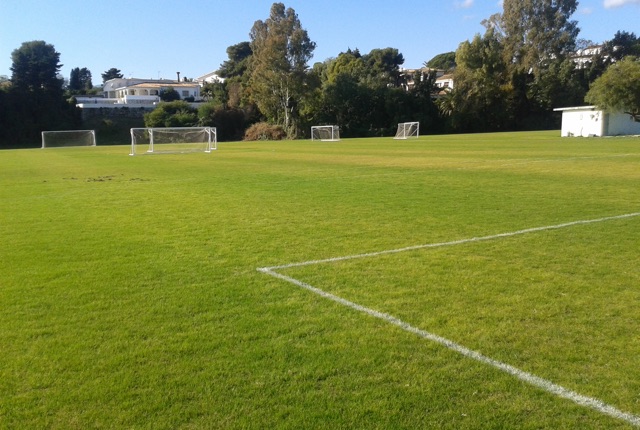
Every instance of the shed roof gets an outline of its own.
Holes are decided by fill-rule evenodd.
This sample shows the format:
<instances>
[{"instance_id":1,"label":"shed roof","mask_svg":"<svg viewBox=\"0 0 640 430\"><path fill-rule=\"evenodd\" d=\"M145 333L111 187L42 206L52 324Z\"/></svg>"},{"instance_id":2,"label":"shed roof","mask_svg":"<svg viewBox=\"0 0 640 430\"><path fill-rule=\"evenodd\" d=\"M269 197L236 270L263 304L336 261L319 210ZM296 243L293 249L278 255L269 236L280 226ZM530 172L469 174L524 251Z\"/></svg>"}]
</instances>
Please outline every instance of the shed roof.
<instances>
[{"instance_id":1,"label":"shed roof","mask_svg":"<svg viewBox=\"0 0 640 430\"><path fill-rule=\"evenodd\" d=\"M560 111L558 112L567 111L571 111L590 110L588 111L598 110L596 106L582 106L578 107L571 107L555 108L554 111Z\"/></svg>"}]
</instances>

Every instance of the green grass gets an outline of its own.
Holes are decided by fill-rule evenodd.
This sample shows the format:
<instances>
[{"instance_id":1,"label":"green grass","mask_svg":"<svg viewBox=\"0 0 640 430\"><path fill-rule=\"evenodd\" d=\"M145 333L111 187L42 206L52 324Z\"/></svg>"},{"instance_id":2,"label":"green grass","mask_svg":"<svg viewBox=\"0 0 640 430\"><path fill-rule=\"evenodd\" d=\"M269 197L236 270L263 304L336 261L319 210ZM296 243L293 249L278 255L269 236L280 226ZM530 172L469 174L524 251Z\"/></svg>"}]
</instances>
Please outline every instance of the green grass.
<instances>
[{"instance_id":1,"label":"green grass","mask_svg":"<svg viewBox=\"0 0 640 430\"><path fill-rule=\"evenodd\" d=\"M640 138L560 139L557 132L424 136L417 140L357 139L331 143L291 142L221 143L215 153L170 154L129 157L129 146L2 151L0 162L0 428L256 428L407 428L469 429L486 428L634 428L628 422L582 407L387 323L260 272L256 268L481 237L576 221L640 212ZM640 323L637 306L640 301L640 216L488 240L283 269L279 272L358 304L396 317L407 323L636 416L640 416Z\"/></svg>"}]
</instances>

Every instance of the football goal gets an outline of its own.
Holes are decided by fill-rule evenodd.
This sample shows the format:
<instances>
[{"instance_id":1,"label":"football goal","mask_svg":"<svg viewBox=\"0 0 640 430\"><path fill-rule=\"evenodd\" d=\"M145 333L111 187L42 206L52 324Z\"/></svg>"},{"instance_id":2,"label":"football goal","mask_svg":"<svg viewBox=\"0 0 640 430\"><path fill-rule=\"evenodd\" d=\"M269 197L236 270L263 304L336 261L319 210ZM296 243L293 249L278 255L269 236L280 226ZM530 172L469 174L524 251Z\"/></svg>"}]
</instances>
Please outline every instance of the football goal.
<instances>
[{"instance_id":1,"label":"football goal","mask_svg":"<svg viewBox=\"0 0 640 430\"><path fill-rule=\"evenodd\" d=\"M418 138L419 134L419 122L407 122L403 123L399 123L396 134L394 139L399 139Z\"/></svg>"},{"instance_id":2,"label":"football goal","mask_svg":"<svg viewBox=\"0 0 640 430\"><path fill-rule=\"evenodd\" d=\"M159 153L173 153L204 152L208 153L217 148L217 135L215 127L183 127L167 128L159 127L157 128L133 128L130 130L131 134L131 151L129 155Z\"/></svg>"},{"instance_id":3,"label":"football goal","mask_svg":"<svg viewBox=\"0 0 640 430\"><path fill-rule=\"evenodd\" d=\"M335 125L326 125L322 126L311 126L311 133L312 141L318 140L323 141L340 141L339 131L339 127Z\"/></svg>"},{"instance_id":4,"label":"football goal","mask_svg":"<svg viewBox=\"0 0 640 430\"><path fill-rule=\"evenodd\" d=\"M61 131L41 131L42 141L42 148L66 147L77 146L96 146L95 130L65 130Z\"/></svg>"}]
</instances>

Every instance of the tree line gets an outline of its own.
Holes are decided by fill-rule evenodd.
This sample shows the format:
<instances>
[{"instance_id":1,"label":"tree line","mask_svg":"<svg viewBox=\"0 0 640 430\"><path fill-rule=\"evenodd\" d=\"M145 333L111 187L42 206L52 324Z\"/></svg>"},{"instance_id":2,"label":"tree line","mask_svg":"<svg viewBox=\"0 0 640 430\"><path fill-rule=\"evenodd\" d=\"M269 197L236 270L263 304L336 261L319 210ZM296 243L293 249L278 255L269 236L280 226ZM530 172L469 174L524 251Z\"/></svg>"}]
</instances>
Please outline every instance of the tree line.
<instances>
[{"instance_id":1,"label":"tree line","mask_svg":"<svg viewBox=\"0 0 640 430\"><path fill-rule=\"evenodd\" d=\"M302 26L294 10L275 2L266 21L256 21L250 32L250 40L226 48L228 57L217 72L224 82L204 85L203 93L210 105L192 113L192 121L214 126L234 118L231 134L240 139L246 130L251 138L285 135L291 138L307 136L311 125L338 124L344 137L382 136L392 134L399 122L420 121L421 129L429 133L503 131L559 128L560 115L553 113L554 108L594 103L603 108L625 111L640 118L640 38L633 33L618 31L612 39L594 47L595 42L578 39L578 23L570 18L577 9L577 0L549 1L541 0L503 0L503 12L483 20L485 32L461 43L456 51L440 54L424 64L427 68L410 75L400 67L405 63L402 54L395 48L374 49L365 54L349 49L337 56L307 67L315 46ZM436 86L436 69L443 69L453 75L454 89L443 89ZM154 125L166 124L171 115L149 114ZM580 59L579 52L587 53Z\"/></svg>"},{"instance_id":2,"label":"tree line","mask_svg":"<svg viewBox=\"0 0 640 430\"><path fill-rule=\"evenodd\" d=\"M578 39L578 23L570 18L577 9L577 0L503 0L503 12L483 20L485 32L461 43L455 52L440 54L424 64L428 68L417 71L411 76L403 69L404 57L396 48L373 49L368 54L352 48L309 67L315 46L294 10L281 3L273 3L268 19L256 21L249 33L249 40L227 47L228 59L221 64L217 73L225 81L205 84L202 93L205 102L197 109L182 100L163 103L144 117L146 126L218 126L220 140L306 137L311 125L338 124L344 137L384 136L392 134L399 122L418 121L426 133L497 131L559 128L559 119L552 108L591 103L607 108L625 111L640 119L640 39L635 34L620 31L579 63L575 53L592 46L593 42ZM37 139L41 130L71 129L82 126L72 95L93 91L90 71L85 68L73 68L67 84L59 75L59 56L54 47L42 41L25 42L12 53L12 78L0 85L0 143L2 147L17 146ZM436 69L444 69L453 75L454 87L447 89L436 87ZM113 68L102 74L103 80L122 76L118 69Z\"/></svg>"}]
</instances>

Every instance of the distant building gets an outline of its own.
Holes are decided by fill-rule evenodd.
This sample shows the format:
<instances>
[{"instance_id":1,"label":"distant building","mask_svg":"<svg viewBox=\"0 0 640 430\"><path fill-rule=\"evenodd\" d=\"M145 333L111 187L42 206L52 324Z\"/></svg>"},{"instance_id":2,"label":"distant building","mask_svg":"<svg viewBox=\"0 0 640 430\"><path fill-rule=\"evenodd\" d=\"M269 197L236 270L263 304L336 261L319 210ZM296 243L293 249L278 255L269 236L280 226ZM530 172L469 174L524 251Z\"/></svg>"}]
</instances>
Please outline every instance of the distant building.
<instances>
[{"instance_id":1,"label":"distant building","mask_svg":"<svg viewBox=\"0 0 640 430\"><path fill-rule=\"evenodd\" d=\"M582 69L588 67L592 63L594 58L602 52L603 45L595 45L578 50L570 57L576 65L576 69Z\"/></svg>"},{"instance_id":2,"label":"distant building","mask_svg":"<svg viewBox=\"0 0 640 430\"><path fill-rule=\"evenodd\" d=\"M553 109L562 114L561 137L600 137L611 136L640 135L640 122L634 120L633 116L621 112L613 113L606 112L598 109L594 106L584 106L580 107L570 107Z\"/></svg>"},{"instance_id":3,"label":"distant building","mask_svg":"<svg viewBox=\"0 0 640 430\"><path fill-rule=\"evenodd\" d=\"M195 81L202 85L202 86L207 83L222 83L226 80L225 79L221 77L214 72L211 72L196 78Z\"/></svg>"},{"instance_id":4,"label":"distant building","mask_svg":"<svg viewBox=\"0 0 640 430\"><path fill-rule=\"evenodd\" d=\"M181 99L185 99L197 101L201 100L200 89L200 84L197 82L181 82L177 80L171 80L161 79L157 80L133 78L116 78L105 82L103 86L103 94L101 98L97 97L76 97L78 107L83 108L98 108L137 107L154 107L160 100L160 94L165 91L171 88L177 91Z\"/></svg>"},{"instance_id":5,"label":"distant building","mask_svg":"<svg viewBox=\"0 0 640 430\"><path fill-rule=\"evenodd\" d=\"M444 70L428 68L429 67L425 67L418 69L400 69L400 83L401 87L408 91L412 90L416 84L416 77L421 81L427 77L431 73L435 73L436 79L436 85L439 86L438 83L441 78L445 76L450 76L452 79L452 74L446 75ZM451 87L453 87L453 81L451 78Z\"/></svg>"},{"instance_id":6,"label":"distant building","mask_svg":"<svg viewBox=\"0 0 640 430\"><path fill-rule=\"evenodd\" d=\"M435 85L443 90L452 90L454 86L453 74L451 73L446 73L448 74L444 74L436 79L435 84Z\"/></svg>"}]
</instances>

